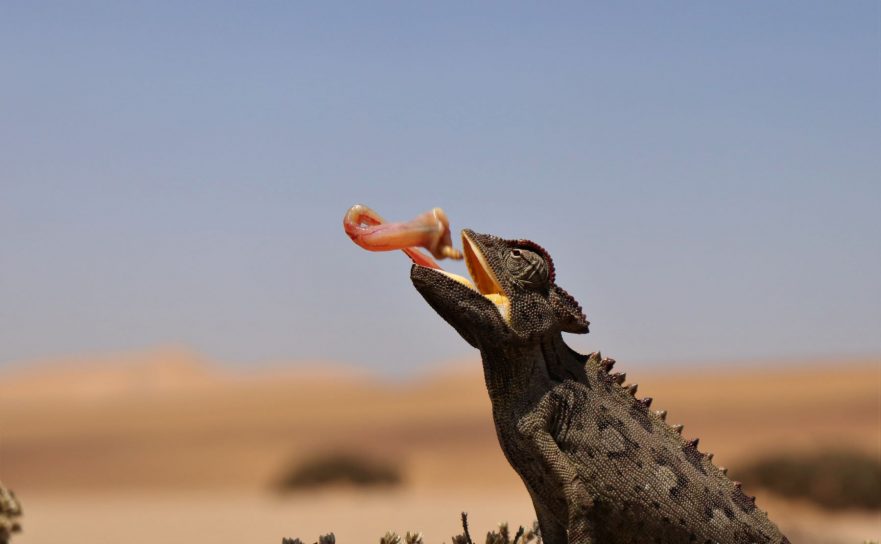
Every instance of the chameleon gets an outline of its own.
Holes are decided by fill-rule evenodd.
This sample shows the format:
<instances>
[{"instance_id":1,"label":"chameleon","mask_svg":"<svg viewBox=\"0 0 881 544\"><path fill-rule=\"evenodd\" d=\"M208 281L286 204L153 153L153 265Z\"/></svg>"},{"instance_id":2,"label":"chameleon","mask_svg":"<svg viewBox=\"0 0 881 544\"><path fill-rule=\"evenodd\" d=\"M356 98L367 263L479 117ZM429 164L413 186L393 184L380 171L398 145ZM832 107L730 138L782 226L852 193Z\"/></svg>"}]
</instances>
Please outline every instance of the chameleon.
<instances>
[{"instance_id":1,"label":"chameleon","mask_svg":"<svg viewBox=\"0 0 881 544\"><path fill-rule=\"evenodd\" d=\"M588 334L590 323L576 299L556 284L554 264L547 250L526 239L506 239L466 229L462 231L462 256L471 279L444 270L435 264L416 261L411 265L410 280L424 299L468 344L479 350L498 441L508 462L520 477L532 501L544 544L627 544L631 543L708 544L786 544L790 542L738 483L728 479L726 469L714 466L711 455L700 452L698 439L685 440L682 425L668 425L665 411L651 411L652 398L637 398L638 384L626 384L626 374L612 372L615 361L598 353L580 354L565 343L562 333ZM433 254L450 253L438 250L436 233L432 238Z\"/></svg>"}]
</instances>

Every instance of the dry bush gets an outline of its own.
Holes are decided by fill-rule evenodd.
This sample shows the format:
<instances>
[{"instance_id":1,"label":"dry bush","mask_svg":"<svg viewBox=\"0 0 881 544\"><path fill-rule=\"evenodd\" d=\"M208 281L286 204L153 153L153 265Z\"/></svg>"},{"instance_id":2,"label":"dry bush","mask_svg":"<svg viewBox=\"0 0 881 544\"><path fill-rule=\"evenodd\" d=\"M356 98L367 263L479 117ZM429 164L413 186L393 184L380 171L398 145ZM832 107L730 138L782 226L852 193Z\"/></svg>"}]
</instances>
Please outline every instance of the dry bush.
<instances>
[{"instance_id":1,"label":"dry bush","mask_svg":"<svg viewBox=\"0 0 881 544\"><path fill-rule=\"evenodd\" d=\"M498 530L487 532L485 544L541 544L542 541L536 521L528 531L521 526L512 538L507 523L500 524ZM378 540L380 544L424 544L421 533L413 533L407 532L403 538L391 531ZM452 537L452 544L475 544L470 534L467 517L464 511L461 515L463 530L461 534ZM334 533L320 536L316 544L336 544ZM292 539L284 538L281 544L305 544L298 538Z\"/></svg>"},{"instance_id":2,"label":"dry bush","mask_svg":"<svg viewBox=\"0 0 881 544\"><path fill-rule=\"evenodd\" d=\"M856 508L881 509L881 461L877 458L856 452L844 451L827 451L813 454L780 454L766 457L737 471L736 478L751 486L761 487L787 498L806 499L823 507L833 509Z\"/></svg>"},{"instance_id":3,"label":"dry bush","mask_svg":"<svg viewBox=\"0 0 881 544\"><path fill-rule=\"evenodd\" d=\"M18 520L22 513L21 507L14 494L6 488L0 482L0 544L6 544L10 541L12 533L18 532L22 529Z\"/></svg>"},{"instance_id":4,"label":"dry bush","mask_svg":"<svg viewBox=\"0 0 881 544\"><path fill-rule=\"evenodd\" d=\"M332 485L342 484L360 487L385 486L394 486L403 482L400 468L392 463L344 453L329 453L315 456L294 464L283 472L274 485L276 489L283 492L317 488Z\"/></svg>"}]
</instances>

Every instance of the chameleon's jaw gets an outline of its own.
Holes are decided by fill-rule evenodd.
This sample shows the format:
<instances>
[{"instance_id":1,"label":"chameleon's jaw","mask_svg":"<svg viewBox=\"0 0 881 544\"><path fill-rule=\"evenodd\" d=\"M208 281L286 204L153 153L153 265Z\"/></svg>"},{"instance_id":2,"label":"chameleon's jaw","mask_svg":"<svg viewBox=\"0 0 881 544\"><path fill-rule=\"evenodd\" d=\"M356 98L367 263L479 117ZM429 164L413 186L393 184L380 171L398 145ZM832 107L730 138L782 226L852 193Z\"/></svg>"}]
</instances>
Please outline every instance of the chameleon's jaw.
<instances>
[{"instance_id":1,"label":"chameleon's jaw","mask_svg":"<svg viewBox=\"0 0 881 544\"><path fill-rule=\"evenodd\" d=\"M495 305L506 323L510 323L510 303L509 298L501 286L494 272L488 263L479 243L472 237L469 230L463 230L462 237L463 254L466 266L473 282L463 276L440 269L436 271L478 293Z\"/></svg>"}]
</instances>

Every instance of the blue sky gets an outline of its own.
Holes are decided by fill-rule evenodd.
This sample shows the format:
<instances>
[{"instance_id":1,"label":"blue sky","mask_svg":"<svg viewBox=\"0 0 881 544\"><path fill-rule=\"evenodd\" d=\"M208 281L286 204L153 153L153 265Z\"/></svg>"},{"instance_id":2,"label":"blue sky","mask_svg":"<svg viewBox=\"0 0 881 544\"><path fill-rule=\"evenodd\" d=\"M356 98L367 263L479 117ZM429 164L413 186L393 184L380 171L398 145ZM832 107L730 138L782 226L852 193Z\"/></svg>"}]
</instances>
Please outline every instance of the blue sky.
<instances>
[{"instance_id":1,"label":"blue sky","mask_svg":"<svg viewBox=\"0 0 881 544\"><path fill-rule=\"evenodd\" d=\"M572 338L573 346L647 364L881 354L881 3L872 2L631 3L383 3L5 2L0 10L0 363L179 344L231 364L287 360L335 360L397 374L473 353L425 304L410 284L403 254L370 254L354 246L341 231L342 213L355 202L368 204L390 219L408 219L435 205L445 208L454 227L536 240L553 253L560 283L580 300L593 324L590 336Z\"/></svg>"}]
</instances>

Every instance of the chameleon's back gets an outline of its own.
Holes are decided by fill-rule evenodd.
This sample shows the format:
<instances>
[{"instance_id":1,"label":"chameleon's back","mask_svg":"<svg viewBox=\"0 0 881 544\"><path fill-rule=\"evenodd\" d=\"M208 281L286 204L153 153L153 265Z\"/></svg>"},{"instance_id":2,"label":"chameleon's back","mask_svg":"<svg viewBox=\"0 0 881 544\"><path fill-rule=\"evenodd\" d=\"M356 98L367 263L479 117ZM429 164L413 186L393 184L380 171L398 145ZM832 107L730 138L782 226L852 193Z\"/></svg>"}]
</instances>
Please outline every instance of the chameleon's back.
<instances>
[{"instance_id":1,"label":"chameleon's back","mask_svg":"<svg viewBox=\"0 0 881 544\"><path fill-rule=\"evenodd\" d=\"M588 360L585 383L568 380L555 387L564 389L577 414L570 419L571 423L557 428L554 436L561 449L575 461L580 478L596 501L591 510L598 543L655 543L788 543L787 539L755 504L755 498L747 495L704 455L698 450L697 441L685 442L679 433L648 407L649 401L640 401L607 372L599 357L595 356Z\"/></svg>"}]
</instances>

